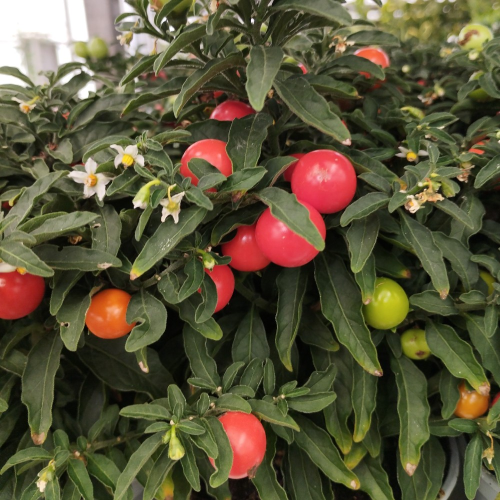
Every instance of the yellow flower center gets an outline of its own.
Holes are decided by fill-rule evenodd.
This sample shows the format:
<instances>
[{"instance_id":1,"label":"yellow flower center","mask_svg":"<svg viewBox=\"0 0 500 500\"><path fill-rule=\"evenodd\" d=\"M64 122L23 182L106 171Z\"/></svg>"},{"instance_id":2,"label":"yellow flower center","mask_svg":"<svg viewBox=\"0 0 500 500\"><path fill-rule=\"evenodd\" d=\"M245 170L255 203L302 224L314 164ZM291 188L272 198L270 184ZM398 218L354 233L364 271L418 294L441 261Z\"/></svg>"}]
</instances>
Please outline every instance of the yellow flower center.
<instances>
[{"instance_id":1,"label":"yellow flower center","mask_svg":"<svg viewBox=\"0 0 500 500\"><path fill-rule=\"evenodd\" d=\"M415 153L411 151L407 153L406 157L409 162L411 162L415 161L418 157L419 156Z\"/></svg>"},{"instance_id":2,"label":"yellow flower center","mask_svg":"<svg viewBox=\"0 0 500 500\"><path fill-rule=\"evenodd\" d=\"M22 275L26 274L27 270L26 269L22 267L18 267L17 269L16 267L16 271L20 274Z\"/></svg>"},{"instance_id":3,"label":"yellow flower center","mask_svg":"<svg viewBox=\"0 0 500 500\"><path fill-rule=\"evenodd\" d=\"M98 179L97 178L94 174L89 174L85 182L85 185L89 187L94 187L97 183Z\"/></svg>"},{"instance_id":4,"label":"yellow flower center","mask_svg":"<svg viewBox=\"0 0 500 500\"><path fill-rule=\"evenodd\" d=\"M134 159L131 155L127 154L124 154L121 162L125 167L129 167L134 164Z\"/></svg>"},{"instance_id":5,"label":"yellow flower center","mask_svg":"<svg viewBox=\"0 0 500 500\"><path fill-rule=\"evenodd\" d=\"M177 210L179 205L179 204L171 200L170 200L166 207L169 212L173 212Z\"/></svg>"},{"instance_id":6,"label":"yellow flower center","mask_svg":"<svg viewBox=\"0 0 500 500\"><path fill-rule=\"evenodd\" d=\"M31 111L30 106L26 104L22 104L21 107L22 112L27 114L28 113Z\"/></svg>"}]
</instances>

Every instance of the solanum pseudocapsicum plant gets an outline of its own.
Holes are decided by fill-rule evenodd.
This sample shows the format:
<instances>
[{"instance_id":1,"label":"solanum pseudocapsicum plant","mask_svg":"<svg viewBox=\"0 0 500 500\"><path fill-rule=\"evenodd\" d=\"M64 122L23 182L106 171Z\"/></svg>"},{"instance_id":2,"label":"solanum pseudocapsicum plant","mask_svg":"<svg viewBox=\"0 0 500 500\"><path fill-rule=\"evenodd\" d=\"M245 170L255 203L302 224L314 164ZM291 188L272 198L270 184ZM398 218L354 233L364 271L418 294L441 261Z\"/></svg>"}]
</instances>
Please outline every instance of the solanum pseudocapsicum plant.
<instances>
[{"instance_id":1,"label":"solanum pseudocapsicum plant","mask_svg":"<svg viewBox=\"0 0 500 500\"><path fill-rule=\"evenodd\" d=\"M355 22L336 0L195 2L188 13L179 8L184 0L157 1L150 21L148 0L129 0L132 11L117 18L121 33L146 33L158 39L158 52L134 61L118 87L78 64L66 65L39 87L13 67L0 69L25 84L1 86L0 240L0 411L0 494L6 498L131 498L134 479L144 486L143 498L186 498L202 488L215 499L228 499L241 476L249 476L263 499L347 498L346 488L364 490L372 499L433 499L437 497L445 469L444 438L468 434L464 481L468 498L474 498L482 463L500 472L496 429L500 414L498 402L487 412L490 389L500 384L498 309L500 293L500 231L498 191L500 101L498 38L473 48L436 41L440 47L400 46L395 38L367 23ZM105 85L81 100L76 94L93 79ZM383 69L368 56L383 49L391 63ZM44 297L22 281L31 279L47 285ZM163 71L169 79L159 85L149 77Z\"/></svg>"}]
</instances>

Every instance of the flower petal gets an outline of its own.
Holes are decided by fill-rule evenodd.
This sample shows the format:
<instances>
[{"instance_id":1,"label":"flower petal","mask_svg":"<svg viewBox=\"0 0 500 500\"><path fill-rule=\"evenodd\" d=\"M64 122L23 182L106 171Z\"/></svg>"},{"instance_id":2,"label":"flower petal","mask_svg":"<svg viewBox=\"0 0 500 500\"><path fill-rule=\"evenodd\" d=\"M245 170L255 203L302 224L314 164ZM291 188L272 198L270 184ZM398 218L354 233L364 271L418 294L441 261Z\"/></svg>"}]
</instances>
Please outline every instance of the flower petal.
<instances>
[{"instance_id":1,"label":"flower petal","mask_svg":"<svg viewBox=\"0 0 500 500\"><path fill-rule=\"evenodd\" d=\"M162 212L161 221L162 223L165 222L166 218L170 215L170 212L165 208L163 208Z\"/></svg>"},{"instance_id":2,"label":"flower petal","mask_svg":"<svg viewBox=\"0 0 500 500\"><path fill-rule=\"evenodd\" d=\"M107 182L98 182L94 189L96 190L97 197L102 201L104 198L106 194L106 186Z\"/></svg>"},{"instance_id":3,"label":"flower petal","mask_svg":"<svg viewBox=\"0 0 500 500\"><path fill-rule=\"evenodd\" d=\"M180 208L179 206L179 209L171 213L172 216L175 224L177 224L179 220Z\"/></svg>"},{"instance_id":4,"label":"flower petal","mask_svg":"<svg viewBox=\"0 0 500 500\"><path fill-rule=\"evenodd\" d=\"M89 158L85 164L85 169L88 174L95 174L95 173L97 169L98 165L92 158Z\"/></svg>"},{"instance_id":5,"label":"flower petal","mask_svg":"<svg viewBox=\"0 0 500 500\"><path fill-rule=\"evenodd\" d=\"M124 154L123 153L119 153L116 157L115 155L114 164L115 168L117 168L121 165Z\"/></svg>"},{"instance_id":6,"label":"flower petal","mask_svg":"<svg viewBox=\"0 0 500 500\"><path fill-rule=\"evenodd\" d=\"M118 152L118 153L123 155L125 153L122 147L122 146L114 144L115 145L111 145L110 148L113 149Z\"/></svg>"},{"instance_id":7,"label":"flower petal","mask_svg":"<svg viewBox=\"0 0 500 500\"><path fill-rule=\"evenodd\" d=\"M105 173L97 173L96 176L98 180L98 184L102 184L105 186L114 179L114 176L110 176L109 174Z\"/></svg>"},{"instance_id":8,"label":"flower petal","mask_svg":"<svg viewBox=\"0 0 500 500\"><path fill-rule=\"evenodd\" d=\"M136 163L137 163L142 167L144 167L144 157L141 155L137 155L137 157L135 159Z\"/></svg>"},{"instance_id":9,"label":"flower petal","mask_svg":"<svg viewBox=\"0 0 500 500\"><path fill-rule=\"evenodd\" d=\"M127 154L131 156L135 159L138 154L138 146L136 145L130 145L125 148L125 154Z\"/></svg>"},{"instance_id":10,"label":"flower petal","mask_svg":"<svg viewBox=\"0 0 500 500\"><path fill-rule=\"evenodd\" d=\"M95 186L93 187L89 187L91 186L84 185L84 198L89 198L95 194L96 192Z\"/></svg>"},{"instance_id":11,"label":"flower petal","mask_svg":"<svg viewBox=\"0 0 500 500\"><path fill-rule=\"evenodd\" d=\"M178 203L182 200L185 194L185 192L181 192L181 193L175 195L171 197L173 202ZM168 203L168 200L167 201Z\"/></svg>"},{"instance_id":12,"label":"flower petal","mask_svg":"<svg viewBox=\"0 0 500 500\"><path fill-rule=\"evenodd\" d=\"M73 171L67 175L75 182L84 184L85 183L88 176L89 175L85 172L77 171Z\"/></svg>"}]
</instances>

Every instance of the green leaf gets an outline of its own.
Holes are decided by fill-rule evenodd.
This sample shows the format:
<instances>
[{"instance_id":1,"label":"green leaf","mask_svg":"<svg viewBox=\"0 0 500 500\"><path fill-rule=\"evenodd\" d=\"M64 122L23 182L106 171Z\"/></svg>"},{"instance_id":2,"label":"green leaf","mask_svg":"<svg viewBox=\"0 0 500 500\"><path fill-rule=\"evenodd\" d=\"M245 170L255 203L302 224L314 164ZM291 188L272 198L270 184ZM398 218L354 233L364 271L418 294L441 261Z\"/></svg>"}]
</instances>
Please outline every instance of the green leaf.
<instances>
[{"instance_id":1,"label":"green leaf","mask_svg":"<svg viewBox=\"0 0 500 500\"><path fill-rule=\"evenodd\" d=\"M261 150L262 144L267 136L267 129L272 125L273 120L270 115L263 113L256 113L233 121L230 129L228 142L226 148L227 153L232 162L234 172L256 167L261 154Z\"/></svg>"},{"instance_id":2,"label":"green leaf","mask_svg":"<svg viewBox=\"0 0 500 500\"><path fill-rule=\"evenodd\" d=\"M463 196L460 208L466 212L474 223L474 228L471 229L461 222L454 219L451 222L451 229L449 235L450 237L455 238L465 244L467 243L470 237L480 231L482 226L485 210L484 206L477 196L470 194L471 195Z\"/></svg>"},{"instance_id":3,"label":"green leaf","mask_svg":"<svg viewBox=\"0 0 500 500\"><path fill-rule=\"evenodd\" d=\"M402 493L402 500L436 500L439 496L443 480L443 476L447 458L439 442L436 438L431 437L429 441L423 446L420 465L416 470L414 476L408 476L401 465L398 461L398 480Z\"/></svg>"},{"instance_id":4,"label":"green leaf","mask_svg":"<svg viewBox=\"0 0 500 500\"><path fill-rule=\"evenodd\" d=\"M296 411L303 413L315 413L320 411L329 406L336 398L336 394L332 392L318 392L313 394L308 394L290 399L290 396L287 397L287 402L290 409Z\"/></svg>"},{"instance_id":5,"label":"green leaf","mask_svg":"<svg viewBox=\"0 0 500 500\"><path fill-rule=\"evenodd\" d=\"M213 433L210 426L206 420L202 418L200 421L205 430L205 434L196 435L191 437L192 441L197 447L205 452L209 457L214 458L218 457L218 450Z\"/></svg>"},{"instance_id":6,"label":"green leaf","mask_svg":"<svg viewBox=\"0 0 500 500\"><path fill-rule=\"evenodd\" d=\"M176 428L182 432L193 436L205 434L206 430L202 425L193 420L185 420L177 424Z\"/></svg>"},{"instance_id":7,"label":"green leaf","mask_svg":"<svg viewBox=\"0 0 500 500\"><path fill-rule=\"evenodd\" d=\"M452 375L458 378L463 378L467 380L473 388L481 394L488 395L490 390L490 385L481 366L476 359L470 344L460 338L451 326L435 323L428 318L425 329L427 342L432 353L436 356L441 359Z\"/></svg>"},{"instance_id":8,"label":"green leaf","mask_svg":"<svg viewBox=\"0 0 500 500\"><path fill-rule=\"evenodd\" d=\"M446 266L443 260L443 255L441 251L434 241L431 231L411 217L401 212L402 232L407 242L411 245L419 259L424 269L431 278L433 285L443 299L448 295L450 288Z\"/></svg>"},{"instance_id":9,"label":"green leaf","mask_svg":"<svg viewBox=\"0 0 500 500\"><path fill-rule=\"evenodd\" d=\"M203 300L200 294L195 293L178 305L179 316L194 330L202 335L202 336L212 340L220 340L223 335L221 328L213 318L210 318L202 323L196 322L196 313L197 309L201 304Z\"/></svg>"},{"instance_id":10,"label":"green leaf","mask_svg":"<svg viewBox=\"0 0 500 500\"><path fill-rule=\"evenodd\" d=\"M204 67L197 70L188 77L184 83L178 96L174 103L173 110L176 117L184 106L196 93L201 87L212 79L217 75L231 68L239 66L246 66L240 52L231 54L225 58L218 58L210 60Z\"/></svg>"},{"instance_id":11,"label":"green leaf","mask_svg":"<svg viewBox=\"0 0 500 500\"><path fill-rule=\"evenodd\" d=\"M264 498L267 500L287 500L288 498L285 491L279 483L276 477L276 473L273 465L276 452L276 435L272 432L267 432L266 435L267 439L266 448L266 453L262 462L257 469L252 481L258 491L260 498Z\"/></svg>"},{"instance_id":12,"label":"green leaf","mask_svg":"<svg viewBox=\"0 0 500 500\"><path fill-rule=\"evenodd\" d=\"M251 413L252 409L249 403L241 397L235 394L226 393L220 396L215 402L215 406L218 408L229 411L238 411L246 413Z\"/></svg>"},{"instance_id":13,"label":"green leaf","mask_svg":"<svg viewBox=\"0 0 500 500\"><path fill-rule=\"evenodd\" d=\"M60 487L59 482L57 478L55 478L47 483L45 490L45 500L59 500L60 498Z\"/></svg>"},{"instance_id":14,"label":"green leaf","mask_svg":"<svg viewBox=\"0 0 500 500\"><path fill-rule=\"evenodd\" d=\"M459 313L452 298L447 296L444 300L440 298L439 293L433 290L425 290L425 291L415 294L410 297L410 304L413 306L433 314L437 314L443 316L449 316L458 315Z\"/></svg>"},{"instance_id":15,"label":"green leaf","mask_svg":"<svg viewBox=\"0 0 500 500\"><path fill-rule=\"evenodd\" d=\"M331 20L336 23L348 26L352 24L352 18L346 9L335 0L281 0L272 6L273 10L296 10Z\"/></svg>"},{"instance_id":16,"label":"green leaf","mask_svg":"<svg viewBox=\"0 0 500 500\"><path fill-rule=\"evenodd\" d=\"M109 458L103 455L95 453L86 454L87 462L87 469L89 473L100 481L105 486L114 490L120 473L120 471L115 463Z\"/></svg>"},{"instance_id":17,"label":"green leaf","mask_svg":"<svg viewBox=\"0 0 500 500\"><path fill-rule=\"evenodd\" d=\"M45 440L52 423L52 406L54 399L54 379L60 364L60 358L63 345L58 332L46 333L36 345L31 349L22 378L22 389L21 400L28 409L28 418L32 439L35 444L42 444Z\"/></svg>"},{"instance_id":18,"label":"green leaf","mask_svg":"<svg viewBox=\"0 0 500 500\"><path fill-rule=\"evenodd\" d=\"M466 496L470 500L476 499L476 494L480 484L481 478L483 444L481 435L479 432L474 434L467 446L464 459L464 483Z\"/></svg>"},{"instance_id":19,"label":"green leaf","mask_svg":"<svg viewBox=\"0 0 500 500\"><path fill-rule=\"evenodd\" d=\"M87 107L81 113L76 119L74 123L74 128L80 128L90 123L99 115L106 112L115 111L121 111L122 107L135 96L132 94L110 94L95 100Z\"/></svg>"},{"instance_id":20,"label":"green leaf","mask_svg":"<svg viewBox=\"0 0 500 500\"><path fill-rule=\"evenodd\" d=\"M25 462L32 461L41 461L50 460L54 457L52 453L42 448L34 447L30 447L21 450L9 457L5 463L0 471L0 474L4 474L7 470L14 466Z\"/></svg>"},{"instance_id":21,"label":"green leaf","mask_svg":"<svg viewBox=\"0 0 500 500\"><path fill-rule=\"evenodd\" d=\"M442 403L441 415L443 419L448 419L452 416L454 412L460 397L460 393L458 387L460 381L451 374L447 369L442 369L439 380L439 390Z\"/></svg>"},{"instance_id":22,"label":"green leaf","mask_svg":"<svg viewBox=\"0 0 500 500\"><path fill-rule=\"evenodd\" d=\"M496 334L492 336L488 335L484 318L480 316L471 314L466 314L466 320L467 330L473 345L480 354L483 367L491 372L497 384L500 382L500 335Z\"/></svg>"},{"instance_id":23,"label":"green leaf","mask_svg":"<svg viewBox=\"0 0 500 500\"><path fill-rule=\"evenodd\" d=\"M147 72L152 68L154 63L158 56L157 54L142 57L125 75L120 82L120 86L123 86L132 81L137 77Z\"/></svg>"},{"instance_id":24,"label":"green leaf","mask_svg":"<svg viewBox=\"0 0 500 500\"><path fill-rule=\"evenodd\" d=\"M44 244L35 248L36 255L48 265L54 269L67 270L94 271L103 270L112 267L120 267L122 264L121 260L108 253L98 250L90 249L82 247L67 246L62 248L56 245Z\"/></svg>"},{"instance_id":25,"label":"green leaf","mask_svg":"<svg viewBox=\"0 0 500 500\"><path fill-rule=\"evenodd\" d=\"M238 326L232 346L232 358L234 363L240 361L247 363L254 359L264 360L269 357L270 351L267 339L265 328L256 307L253 304L250 309Z\"/></svg>"},{"instance_id":26,"label":"green leaf","mask_svg":"<svg viewBox=\"0 0 500 500\"><path fill-rule=\"evenodd\" d=\"M114 500L121 500L126 496L128 489L132 482L153 454L162 444L162 439L163 437L161 433L157 433L147 438L131 456L128 461L125 468L118 478L115 491Z\"/></svg>"},{"instance_id":27,"label":"green leaf","mask_svg":"<svg viewBox=\"0 0 500 500\"><path fill-rule=\"evenodd\" d=\"M263 109L266 98L271 89L276 76L280 68L283 57L283 51L280 47L276 47L253 46L250 51L250 59L247 68L247 81L245 87L251 105L257 112Z\"/></svg>"},{"instance_id":28,"label":"green leaf","mask_svg":"<svg viewBox=\"0 0 500 500\"><path fill-rule=\"evenodd\" d=\"M483 166L476 176L474 183L474 188L478 189L482 187L491 180L495 179L500 176L500 154L491 159L484 167Z\"/></svg>"},{"instance_id":29,"label":"green leaf","mask_svg":"<svg viewBox=\"0 0 500 500\"><path fill-rule=\"evenodd\" d=\"M96 212L99 217L95 224L92 225L92 248L116 256L120 248L121 242L122 223L120 217L112 205L106 204L102 207L96 207Z\"/></svg>"},{"instance_id":30,"label":"green leaf","mask_svg":"<svg viewBox=\"0 0 500 500\"><path fill-rule=\"evenodd\" d=\"M28 273L44 277L49 277L54 275L54 271L45 263L30 249L25 247L23 243L15 241L5 241L0 242L0 259L17 268L24 268Z\"/></svg>"},{"instance_id":31,"label":"green leaf","mask_svg":"<svg viewBox=\"0 0 500 500\"><path fill-rule=\"evenodd\" d=\"M428 441L430 434L428 421L430 412L429 404L427 400L427 380L420 370L405 355L398 358L391 356L391 367L394 373L398 390L398 404L397 404L400 426L399 442L400 460L406 473L410 476L414 474L420 461L422 446Z\"/></svg>"},{"instance_id":32,"label":"green leaf","mask_svg":"<svg viewBox=\"0 0 500 500\"><path fill-rule=\"evenodd\" d=\"M281 360L283 364L288 371L292 371L292 350L298 331L302 314L302 307L308 281L308 274L305 267L303 266L297 268L283 269L277 278L278 296L276 319L277 328L276 333L276 346Z\"/></svg>"},{"instance_id":33,"label":"green leaf","mask_svg":"<svg viewBox=\"0 0 500 500\"><path fill-rule=\"evenodd\" d=\"M192 444L189 439L184 439L183 443L185 450L185 454L180 460L184 474L190 485L195 491L200 491L201 487L200 482L200 476L198 466L197 466Z\"/></svg>"},{"instance_id":34,"label":"green leaf","mask_svg":"<svg viewBox=\"0 0 500 500\"><path fill-rule=\"evenodd\" d=\"M171 460L168 455L168 446L165 446L156 460L154 465L149 472L143 495L143 500L153 500L157 491L161 486L163 482L176 462Z\"/></svg>"},{"instance_id":35,"label":"green leaf","mask_svg":"<svg viewBox=\"0 0 500 500\"><path fill-rule=\"evenodd\" d=\"M453 218L462 223L469 228L472 229L474 228L474 224L472 220L468 214L454 203L447 199L443 199L445 200L438 201L434 203L435 207L439 209Z\"/></svg>"},{"instance_id":36,"label":"green leaf","mask_svg":"<svg viewBox=\"0 0 500 500\"><path fill-rule=\"evenodd\" d=\"M86 468L84 462L78 459L70 459L68 462L68 475L72 482L74 483L82 497L86 500L94 500L94 495L93 486Z\"/></svg>"},{"instance_id":37,"label":"green leaf","mask_svg":"<svg viewBox=\"0 0 500 500\"><path fill-rule=\"evenodd\" d=\"M96 219L96 215L90 212L76 212L67 214L48 219L30 233L32 235L36 237L36 243L39 244L52 239L63 235L66 233L75 231L92 222Z\"/></svg>"},{"instance_id":38,"label":"green leaf","mask_svg":"<svg viewBox=\"0 0 500 500\"><path fill-rule=\"evenodd\" d=\"M218 451L218 456L214 459L215 471L211 476L209 482L211 487L216 488L227 482L233 462L233 454L228 437L222 425L218 419L213 417L208 417L207 422L217 445Z\"/></svg>"},{"instance_id":39,"label":"green leaf","mask_svg":"<svg viewBox=\"0 0 500 500\"><path fill-rule=\"evenodd\" d=\"M199 207L191 207L181 211L178 224L174 223L173 218L168 218L166 222L160 224L154 234L146 243L133 264L131 275L132 280L139 277L150 269L178 244L184 237L190 234L195 230L206 215L207 210Z\"/></svg>"},{"instance_id":40,"label":"green leaf","mask_svg":"<svg viewBox=\"0 0 500 500\"><path fill-rule=\"evenodd\" d=\"M371 254L376 243L380 227L379 218L375 215L371 215L359 220L354 221L348 230L346 235L348 243L350 257L351 269L353 273L357 273L361 272Z\"/></svg>"},{"instance_id":41,"label":"green leaf","mask_svg":"<svg viewBox=\"0 0 500 500\"><path fill-rule=\"evenodd\" d=\"M370 497L379 500L394 500L394 496L387 473L382 466L379 459L375 459L367 456L354 470L359 479L361 484L360 489L370 495Z\"/></svg>"},{"instance_id":42,"label":"green leaf","mask_svg":"<svg viewBox=\"0 0 500 500\"><path fill-rule=\"evenodd\" d=\"M362 303L360 293L352 277L345 267L341 259L335 256L320 254L315 260L315 277L320 295L321 304L323 315L332 323L339 342L347 347L351 354L362 367L370 373L377 376L382 376L382 370L377 357L377 351L372 341L370 332L364 322L361 310Z\"/></svg>"},{"instance_id":43,"label":"green leaf","mask_svg":"<svg viewBox=\"0 0 500 500\"><path fill-rule=\"evenodd\" d=\"M335 352L339 350L339 345L335 339L330 329L323 323L318 314L314 314L307 307L303 312L298 334L301 340L306 344L318 347L327 351Z\"/></svg>"},{"instance_id":44,"label":"green leaf","mask_svg":"<svg viewBox=\"0 0 500 500\"><path fill-rule=\"evenodd\" d=\"M29 86L27 87L35 87L35 84L23 73L17 68L15 67L4 66L0 67L0 74L10 76L21 80Z\"/></svg>"},{"instance_id":45,"label":"green leaf","mask_svg":"<svg viewBox=\"0 0 500 500\"><path fill-rule=\"evenodd\" d=\"M187 47L192 43L202 38L206 35L206 25L194 23L186 27L186 28L182 33L178 34L172 43L162 52L158 56L154 64L154 70L157 76L163 67L179 52L186 47Z\"/></svg>"},{"instance_id":46,"label":"green leaf","mask_svg":"<svg viewBox=\"0 0 500 500\"><path fill-rule=\"evenodd\" d=\"M335 482L343 484L349 488L354 489L359 489L360 485L359 480L355 474L349 470L342 460L339 452L326 432L304 416L297 416L296 419L300 427L300 432L295 433L295 442L323 472L328 478Z\"/></svg>"},{"instance_id":47,"label":"green leaf","mask_svg":"<svg viewBox=\"0 0 500 500\"><path fill-rule=\"evenodd\" d=\"M152 398L163 397L169 384L174 382L170 374L163 366L156 351L147 349L148 365L151 372L145 373L137 364L135 355L124 350L126 339L116 339L111 342L99 339L91 334L86 339L85 346L77 351L79 358L92 372L97 378L116 390L127 392L131 391L148 394Z\"/></svg>"},{"instance_id":48,"label":"green leaf","mask_svg":"<svg viewBox=\"0 0 500 500\"><path fill-rule=\"evenodd\" d=\"M295 195L278 188L270 187L264 189L257 194L258 198L264 203L270 207L271 214L286 225L292 231L302 237L321 252L325 247L325 243L318 230L310 218L308 210L298 201Z\"/></svg>"},{"instance_id":49,"label":"green leaf","mask_svg":"<svg viewBox=\"0 0 500 500\"><path fill-rule=\"evenodd\" d=\"M191 370L194 376L203 380L214 390L220 386L221 381L217 371L217 366L213 358L207 353L206 339L188 325L185 325L183 330L184 348L186 354L189 360Z\"/></svg>"},{"instance_id":50,"label":"green leaf","mask_svg":"<svg viewBox=\"0 0 500 500\"><path fill-rule=\"evenodd\" d=\"M148 420L170 420L171 416L167 410L162 406L158 404L150 403L148 404L135 404L124 408L120 410L120 415L129 418L134 418L138 419L140 418Z\"/></svg>"},{"instance_id":51,"label":"green leaf","mask_svg":"<svg viewBox=\"0 0 500 500\"><path fill-rule=\"evenodd\" d=\"M275 81L274 86L279 95L294 114L307 124L332 137L339 142L343 142L350 138L350 134L337 115L331 111L325 98L318 93L309 83L305 78L300 77L298 78L291 78L285 81ZM335 0L330 1L335 4L342 8ZM310 0L316 2L316 0Z\"/></svg>"},{"instance_id":52,"label":"green leaf","mask_svg":"<svg viewBox=\"0 0 500 500\"><path fill-rule=\"evenodd\" d=\"M390 198L386 193L376 192L367 194L350 204L343 212L340 220L341 226L344 227L354 220L362 219L375 212L381 208L388 205Z\"/></svg>"},{"instance_id":53,"label":"green leaf","mask_svg":"<svg viewBox=\"0 0 500 500\"><path fill-rule=\"evenodd\" d=\"M60 325L60 330L61 338L66 348L73 352L77 350L78 344L85 325L86 314L90 306L91 300L89 293L78 290L73 292L67 296L57 314L57 320Z\"/></svg>"},{"instance_id":54,"label":"green leaf","mask_svg":"<svg viewBox=\"0 0 500 500\"><path fill-rule=\"evenodd\" d=\"M361 271L354 275L355 280L361 291L362 301L365 305L371 302L375 291L376 275L376 261L373 252L368 258L366 262Z\"/></svg>"},{"instance_id":55,"label":"green leaf","mask_svg":"<svg viewBox=\"0 0 500 500\"><path fill-rule=\"evenodd\" d=\"M293 418L288 415L284 416L277 406L264 400L259 400L253 399L249 401L252 408L252 412L261 419L276 425L286 427L298 431L300 430L298 425Z\"/></svg>"},{"instance_id":56,"label":"green leaf","mask_svg":"<svg viewBox=\"0 0 500 500\"><path fill-rule=\"evenodd\" d=\"M363 440L370 428L371 424L372 416L376 406L377 386L378 378L371 375L361 368L359 365L355 364L353 368L353 381L351 399L354 412L355 422L353 437L353 441L357 443Z\"/></svg>"},{"instance_id":57,"label":"green leaf","mask_svg":"<svg viewBox=\"0 0 500 500\"><path fill-rule=\"evenodd\" d=\"M242 225L250 225L254 224L262 213L263 209L262 205L258 204L254 204L238 210L232 211L218 219L212 230L211 239L212 246L215 246L219 244L223 237L230 233Z\"/></svg>"},{"instance_id":58,"label":"green leaf","mask_svg":"<svg viewBox=\"0 0 500 500\"><path fill-rule=\"evenodd\" d=\"M128 324L137 323L128 336L125 347L128 352L134 352L155 342L160 339L166 329L167 319L167 311L164 305L155 297L142 288L138 293L134 294L131 299L127 309L126 320Z\"/></svg>"}]
</instances>

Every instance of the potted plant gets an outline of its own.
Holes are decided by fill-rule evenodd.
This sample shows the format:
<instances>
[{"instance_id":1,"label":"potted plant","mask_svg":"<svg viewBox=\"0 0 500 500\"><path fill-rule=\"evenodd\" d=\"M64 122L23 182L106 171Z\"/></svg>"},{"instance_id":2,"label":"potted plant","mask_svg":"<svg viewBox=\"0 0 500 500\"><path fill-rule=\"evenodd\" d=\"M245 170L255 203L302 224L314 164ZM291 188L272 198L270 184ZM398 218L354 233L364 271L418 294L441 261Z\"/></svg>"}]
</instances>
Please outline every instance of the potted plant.
<instances>
[{"instance_id":1,"label":"potted plant","mask_svg":"<svg viewBox=\"0 0 500 500\"><path fill-rule=\"evenodd\" d=\"M6 498L132 498L132 484L141 483L143 498L189 498L193 491L219 499L244 498L254 486L261 498L348 498L351 490L363 490L369 498L436 499L445 477L447 438L468 435L464 478L467 498L475 498L484 458L497 471L496 433L500 404L489 405L491 385L500 383L498 356L499 250L498 196L494 189L499 174L497 53L500 40L487 36L470 48L478 30L468 27L460 44L446 46L438 58L435 47L400 46L399 40L367 23L353 21L344 6L333 0L296 1L156 2L152 18L147 0L128 0L131 10L117 19L122 34L146 33L168 43L167 49L136 60L117 86L106 80L103 88L81 100L76 93L94 76L81 64L66 65L38 88L15 68L0 69L24 83L2 87L0 122L2 127L0 253L0 365L3 383L0 394L0 493ZM161 83L140 76L163 72L168 79Z\"/></svg>"}]
</instances>

